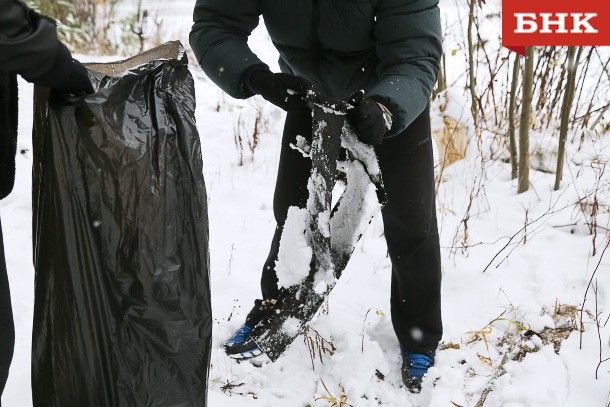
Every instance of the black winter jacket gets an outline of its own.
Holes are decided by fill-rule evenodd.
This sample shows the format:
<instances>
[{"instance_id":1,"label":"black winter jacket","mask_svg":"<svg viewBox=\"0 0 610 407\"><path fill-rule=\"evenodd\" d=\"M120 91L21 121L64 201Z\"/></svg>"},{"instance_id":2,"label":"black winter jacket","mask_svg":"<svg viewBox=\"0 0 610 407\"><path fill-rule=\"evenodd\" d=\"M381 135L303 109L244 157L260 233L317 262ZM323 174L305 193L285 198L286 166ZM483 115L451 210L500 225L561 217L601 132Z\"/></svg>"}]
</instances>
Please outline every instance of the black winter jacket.
<instances>
[{"instance_id":1,"label":"black winter jacket","mask_svg":"<svg viewBox=\"0 0 610 407\"><path fill-rule=\"evenodd\" d=\"M51 20L36 13L16 0L0 0L0 199L6 197L14 186L17 127L17 84L16 75L18 74L28 81L43 86L50 87L64 83L69 78L72 61L71 52L57 39L55 23Z\"/></svg>"},{"instance_id":2,"label":"black winter jacket","mask_svg":"<svg viewBox=\"0 0 610 407\"><path fill-rule=\"evenodd\" d=\"M437 77L442 52L440 14L437 0L197 0L190 42L199 62L208 76L225 91L237 99L252 96L242 85L242 75L249 67L264 64L248 47L247 39L262 15L269 34L280 55L279 64L283 72L300 76L311 82L318 91L340 99L347 99L354 91L364 90L368 96L382 103L390 109L394 116L393 127L385 136L391 137L401 133L424 109L428 102Z\"/></svg>"}]
</instances>

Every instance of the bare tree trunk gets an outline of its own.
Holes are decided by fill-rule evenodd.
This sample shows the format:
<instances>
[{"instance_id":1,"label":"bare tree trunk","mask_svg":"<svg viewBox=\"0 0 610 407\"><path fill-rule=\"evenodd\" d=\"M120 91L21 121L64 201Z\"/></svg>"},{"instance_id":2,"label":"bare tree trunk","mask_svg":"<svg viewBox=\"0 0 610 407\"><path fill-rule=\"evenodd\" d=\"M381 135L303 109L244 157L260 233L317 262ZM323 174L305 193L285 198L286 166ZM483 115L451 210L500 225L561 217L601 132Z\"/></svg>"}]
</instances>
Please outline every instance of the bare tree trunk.
<instances>
[{"instance_id":1,"label":"bare tree trunk","mask_svg":"<svg viewBox=\"0 0 610 407\"><path fill-rule=\"evenodd\" d=\"M578 59L575 62L576 46L571 46L568 48L567 61L568 75L561 113L560 133L558 155L556 177L554 189L557 190L560 188L560 184L562 177L563 167L565 155L565 147L570 116L571 109L574 97L575 91L576 74L578 70Z\"/></svg>"},{"instance_id":2,"label":"bare tree trunk","mask_svg":"<svg viewBox=\"0 0 610 407\"><path fill-rule=\"evenodd\" d=\"M511 162L511 175L512 179L516 179L518 176L518 170L517 163L518 161L515 134L515 105L520 63L520 55L515 53L513 72L512 77L508 117L509 133L510 160Z\"/></svg>"},{"instance_id":3,"label":"bare tree trunk","mask_svg":"<svg viewBox=\"0 0 610 407\"><path fill-rule=\"evenodd\" d=\"M534 47L527 47L527 55L525 65L523 84L523 98L522 102L519 135L520 140L519 145L520 154L519 161L518 193L526 192L529 188L529 135L532 106L533 74L535 51Z\"/></svg>"},{"instance_id":4,"label":"bare tree trunk","mask_svg":"<svg viewBox=\"0 0 610 407\"><path fill-rule=\"evenodd\" d=\"M446 76L446 59L445 54L443 51L440 67L438 78L437 90L436 94L438 94L442 92L447 89Z\"/></svg>"},{"instance_id":5,"label":"bare tree trunk","mask_svg":"<svg viewBox=\"0 0 610 407\"><path fill-rule=\"evenodd\" d=\"M471 95L471 109L475 131L478 127L478 120L477 97L475 85L475 72L474 47L472 35L473 27L474 25L476 0L469 0L469 10L468 29L467 33L468 39L468 52L469 74L469 88Z\"/></svg>"}]
</instances>

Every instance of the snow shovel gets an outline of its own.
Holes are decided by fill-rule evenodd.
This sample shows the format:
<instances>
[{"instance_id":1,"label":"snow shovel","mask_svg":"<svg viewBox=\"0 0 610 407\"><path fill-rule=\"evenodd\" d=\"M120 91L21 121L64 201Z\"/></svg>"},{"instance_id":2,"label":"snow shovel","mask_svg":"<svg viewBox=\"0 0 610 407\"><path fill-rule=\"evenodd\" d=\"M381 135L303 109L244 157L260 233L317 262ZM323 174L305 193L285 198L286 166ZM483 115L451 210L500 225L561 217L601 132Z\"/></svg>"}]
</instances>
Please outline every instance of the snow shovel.
<instances>
[{"instance_id":1,"label":"snow shovel","mask_svg":"<svg viewBox=\"0 0 610 407\"><path fill-rule=\"evenodd\" d=\"M292 147L312 159L312 170L308 185L309 197L306 208L290 207L281 238L278 260L276 265L281 293L274 307L274 312L254 327L252 337L262 351L275 362L316 314L329 295L347 265L357 243L374 217L386 201L379 165L373 148L359 141L346 119L346 112L353 107L349 104L309 91L307 99L313 107L313 137L311 145L300 137ZM338 198L333 206L333 195Z\"/></svg>"}]
</instances>

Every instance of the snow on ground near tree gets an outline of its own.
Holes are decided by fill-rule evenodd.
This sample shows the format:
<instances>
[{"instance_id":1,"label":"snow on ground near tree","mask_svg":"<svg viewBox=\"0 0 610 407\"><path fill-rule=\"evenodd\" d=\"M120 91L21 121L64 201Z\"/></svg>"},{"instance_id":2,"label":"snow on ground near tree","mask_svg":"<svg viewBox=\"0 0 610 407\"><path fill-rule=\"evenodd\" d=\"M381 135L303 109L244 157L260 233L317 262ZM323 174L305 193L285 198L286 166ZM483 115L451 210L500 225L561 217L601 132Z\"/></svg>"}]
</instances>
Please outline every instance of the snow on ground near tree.
<instances>
[{"instance_id":1,"label":"snow on ground near tree","mask_svg":"<svg viewBox=\"0 0 610 407\"><path fill-rule=\"evenodd\" d=\"M607 406L610 399L610 362L601 365L595 380L601 345L602 359L610 357L610 323L601 328L599 336L591 317L585 312L581 350L579 333L574 330L562 344L558 355L536 335L517 334L521 326L537 332L571 323L571 306L580 307L588 283L597 266L597 306L602 326L610 314L610 255L603 257L606 229L598 229L596 256L592 256L592 236L587 234L581 210L590 210L590 204L575 205L585 195L589 204L603 165L591 159L610 156L607 140L586 143L579 152L569 155L561 191L553 192L554 175L532 171L530 191L517 195L515 181L510 181L510 165L498 160L481 159L475 144L471 144L467 158L444 170L438 193L438 211L443 263L443 341L447 348L438 352L436 365L429 372L420 395L413 395L400 388L400 361L398 344L391 325L389 299L391 271L379 217L373 221L331 296L324 312L312 324L307 336L332 342L335 351L313 361L301 336L275 364L261 357L256 365L227 358L220 346L239 328L259 293L260 274L276 224L271 210L284 113L260 100L236 101L224 95L195 68L197 103L197 120L201 136L209 204L212 296L214 323L209 399L209 406L330 406L328 390L337 399L344 393L349 404L357 407L378 406L474 406L513 342L523 349L538 349L504 365L506 372L492 384L485 406ZM12 195L0 203L17 336L15 355L2 404L11 407L30 407L30 356L33 303L33 279L31 231L31 87L21 80L19 147L16 188ZM252 130L257 109L261 109L268 123L253 156L245 143L244 166L240 166L234 136L239 118ZM600 176L599 225L608 228L608 174ZM252 41L268 64L276 59L263 30L258 29ZM595 313L595 295L590 288L585 308ZM470 206L466 241L462 219L468 211L471 195L476 195ZM557 301L563 306L554 319ZM484 152L490 141L480 143ZM526 233L519 232L527 221Z\"/></svg>"}]
</instances>

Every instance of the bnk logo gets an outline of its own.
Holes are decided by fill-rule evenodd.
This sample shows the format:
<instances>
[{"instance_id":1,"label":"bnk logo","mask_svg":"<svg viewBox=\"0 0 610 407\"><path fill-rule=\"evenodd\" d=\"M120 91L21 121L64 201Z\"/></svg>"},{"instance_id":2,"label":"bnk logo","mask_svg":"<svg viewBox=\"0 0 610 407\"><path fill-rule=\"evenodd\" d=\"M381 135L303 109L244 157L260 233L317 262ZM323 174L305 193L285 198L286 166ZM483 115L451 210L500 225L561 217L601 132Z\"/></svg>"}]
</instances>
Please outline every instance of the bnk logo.
<instances>
[{"instance_id":1,"label":"bnk logo","mask_svg":"<svg viewBox=\"0 0 610 407\"><path fill-rule=\"evenodd\" d=\"M590 20L597 16L597 13L542 13L538 14L534 13L515 13L517 27L514 32L519 34L526 33L533 33L537 32L542 33L598 33L599 31L592 26Z\"/></svg>"},{"instance_id":2,"label":"bnk logo","mask_svg":"<svg viewBox=\"0 0 610 407\"><path fill-rule=\"evenodd\" d=\"M504 46L519 53L525 55L525 46L575 46L610 45L610 1L606 0L503 0L502 7L502 41Z\"/></svg>"}]
</instances>

